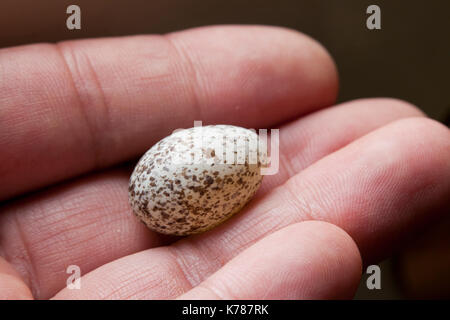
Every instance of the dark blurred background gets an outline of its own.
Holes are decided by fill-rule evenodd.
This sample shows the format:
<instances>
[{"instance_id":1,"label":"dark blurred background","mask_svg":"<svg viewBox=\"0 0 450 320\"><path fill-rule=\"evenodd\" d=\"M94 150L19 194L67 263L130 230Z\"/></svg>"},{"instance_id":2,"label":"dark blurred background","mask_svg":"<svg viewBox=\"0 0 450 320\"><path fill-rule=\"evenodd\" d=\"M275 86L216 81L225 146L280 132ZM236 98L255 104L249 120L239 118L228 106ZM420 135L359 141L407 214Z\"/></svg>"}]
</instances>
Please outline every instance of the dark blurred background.
<instances>
[{"instance_id":1,"label":"dark blurred background","mask_svg":"<svg viewBox=\"0 0 450 320\"><path fill-rule=\"evenodd\" d=\"M319 40L329 51L336 61L340 76L340 87L339 102L362 97L389 96L403 99L417 105L431 117L448 124L450 119L450 0L417 1L383 0L374 1L356 0L261 0L257 1L219 0L126 0L71 0L0 0L0 48L38 42L54 42L67 39L149 33L164 33L192 27L216 24L261 24L283 26L299 30ZM405 250L381 264L382 276L382 290L367 290L364 277L356 298L450 298L450 220L447 219L415 241ZM67 30L66 25L66 9L71 3L81 7L81 30ZM366 28L367 6L377 4L381 9L381 30L370 30Z\"/></svg>"}]
</instances>

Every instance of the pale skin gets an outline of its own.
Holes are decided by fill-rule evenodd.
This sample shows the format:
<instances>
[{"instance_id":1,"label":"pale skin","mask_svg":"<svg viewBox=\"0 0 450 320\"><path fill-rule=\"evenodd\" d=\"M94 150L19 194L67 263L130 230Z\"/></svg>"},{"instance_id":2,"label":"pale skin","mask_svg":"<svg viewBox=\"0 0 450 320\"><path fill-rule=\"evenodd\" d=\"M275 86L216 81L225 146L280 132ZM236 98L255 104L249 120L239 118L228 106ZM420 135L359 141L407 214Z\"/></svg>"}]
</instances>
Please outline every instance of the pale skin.
<instances>
[{"instance_id":1,"label":"pale skin","mask_svg":"<svg viewBox=\"0 0 450 320\"><path fill-rule=\"evenodd\" d=\"M299 299L352 298L365 265L379 262L428 224L437 220L450 206L450 133L448 128L430 119L410 103L388 98L361 99L336 105L339 78L333 60L321 45L301 33L279 28L256 26L219 26L184 31L161 36L143 36L75 41L0 49L0 206L0 299ZM182 239L165 236L149 231L132 214L127 202L130 165L119 165L141 155L153 144L177 128L191 127L194 120L238 125L250 128L280 128L280 173L265 178L259 193L249 206L224 224L203 234ZM68 265L79 265L82 274L80 291L66 289Z\"/></svg>"}]
</instances>

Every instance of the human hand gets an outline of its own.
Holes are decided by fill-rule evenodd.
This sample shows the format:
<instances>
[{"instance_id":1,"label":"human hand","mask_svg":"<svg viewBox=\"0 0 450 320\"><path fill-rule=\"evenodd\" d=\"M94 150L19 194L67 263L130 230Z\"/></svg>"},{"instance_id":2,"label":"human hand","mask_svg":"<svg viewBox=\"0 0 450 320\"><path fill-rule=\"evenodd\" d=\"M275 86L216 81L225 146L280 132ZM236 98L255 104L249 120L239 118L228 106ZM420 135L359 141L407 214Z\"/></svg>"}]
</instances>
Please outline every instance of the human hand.
<instances>
[{"instance_id":1,"label":"human hand","mask_svg":"<svg viewBox=\"0 0 450 320\"><path fill-rule=\"evenodd\" d=\"M63 42L57 45L41 44L0 50L0 199L6 200L0 208L0 276L0 298L113 299L197 298L202 299L297 299L352 298L359 281L362 265L379 261L426 224L448 209L450 188L450 134L447 128L427 118L415 107L395 99L362 99L333 106L337 95L338 80L334 64L324 49L313 40L296 32L271 27L229 26L194 29L162 36L143 36ZM222 225L208 232L181 240L151 232L138 222L129 208L127 188L131 169L130 165L112 166L140 156L153 144L176 129L193 126L193 120L202 120L203 124L222 123L254 128L280 128L280 172L273 176L266 176L257 197L242 211ZM68 265L78 265L82 271L81 287L78 291L66 288Z\"/></svg>"}]
</instances>

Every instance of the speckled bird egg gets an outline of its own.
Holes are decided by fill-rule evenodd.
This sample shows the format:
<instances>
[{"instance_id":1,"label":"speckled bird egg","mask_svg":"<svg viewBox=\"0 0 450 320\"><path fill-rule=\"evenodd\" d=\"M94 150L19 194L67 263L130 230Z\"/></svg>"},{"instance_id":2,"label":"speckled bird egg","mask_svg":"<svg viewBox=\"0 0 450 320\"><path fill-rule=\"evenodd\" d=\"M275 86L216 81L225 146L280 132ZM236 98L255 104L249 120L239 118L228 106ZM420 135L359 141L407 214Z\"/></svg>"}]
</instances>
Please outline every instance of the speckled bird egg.
<instances>
[{"instance_id":1,"label":"speckled bird egg","mask_svg":"<svg viewBox=\"0 0 450 320\"><path fill-rule=\"evenodd\" d=\"M253 130L227 125L212 125L180 130L160 141L147 151L137 164L131 176L129 184L129 202L136 216L150 229L164 234L185 235L199 233L215 227L242 209L256 193L262 181L261 168L266 162L266 145Z\"/></svg>"}]
</instances>

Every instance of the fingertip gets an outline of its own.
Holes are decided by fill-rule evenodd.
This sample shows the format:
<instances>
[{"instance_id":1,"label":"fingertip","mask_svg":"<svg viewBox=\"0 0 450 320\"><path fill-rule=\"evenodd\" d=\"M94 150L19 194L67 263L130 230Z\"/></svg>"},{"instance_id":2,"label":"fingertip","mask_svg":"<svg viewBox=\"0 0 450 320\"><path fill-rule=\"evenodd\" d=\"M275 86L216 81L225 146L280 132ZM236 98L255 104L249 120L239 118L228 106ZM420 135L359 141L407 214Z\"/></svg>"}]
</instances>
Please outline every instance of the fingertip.
<instances>
[{"instance_id":1,"label":"fingertip","mask_svg":"<svg viewBox=\"0 0 450 320\"><path fill-rule=\"evenodd\" d=\"M352 298L359 283L361 272L361 259L357 246L349 235L341 229L329 223L316 221L308 221L294 224L277 231L264 238L241 253L201 284L180 297L180 299L334 299Z\"/></svg>"},{"instance_id":2,"label":"fingertip","mask_svg":"<svg viewBox=\"0 0 450 320\"><path fill-rule=\"evenodd\" d=\"M353 297L359 283L362 271L362 259L357 245L350 235L342 229L335 225L324 221L318 221L310 220L294 224L285 228L286 238L298 239L299 243L309 244L310 251L304 256L314 257L315 271L311 278L310 286L305 297L315 299L348 299Z\"/></svg>"},{"instance_id":3,"label":"fingertip","mask_svg":"<svg viewBox=\"0 0 450 320\"><path fill-rule=\"evenodd\" d=\"M223 69L216 63L216 72L202 75L207 79L199 82L205 85L200 91L206 99L210 98L215 100L213 104L217 104L217 100L223 100L225 94L233 104L252 106L254 101L246 102L245 95L241 95L234 89L238 87L246 93L258 90L259 95L252 95L254 100L258 102L260 113L255 116L259 118L261 112L278 113L271 116L267 115L267 119L273 118L284 121L283 114L300 115L333 104L336 100L338 92L338 72L335 62L325 47L319 42L307 35L296 30L277 26L251 25L216 25L185 30L168 34L167 37L171 38L188 52L198 52L191 59L195 67L200 62L199 70L207 70L209 63L219 60L228 61L228 65L234 65L233 69ZM220 89L220 86L211 87L211 83L221 83L223 92L214 91L208 92L208 88ZM283 110L266 108L264 106L272 106L276 99L278 105L283 105ZM225 89L232 83L232 94L227 94Z\"/></svg>"}]
</instances>

